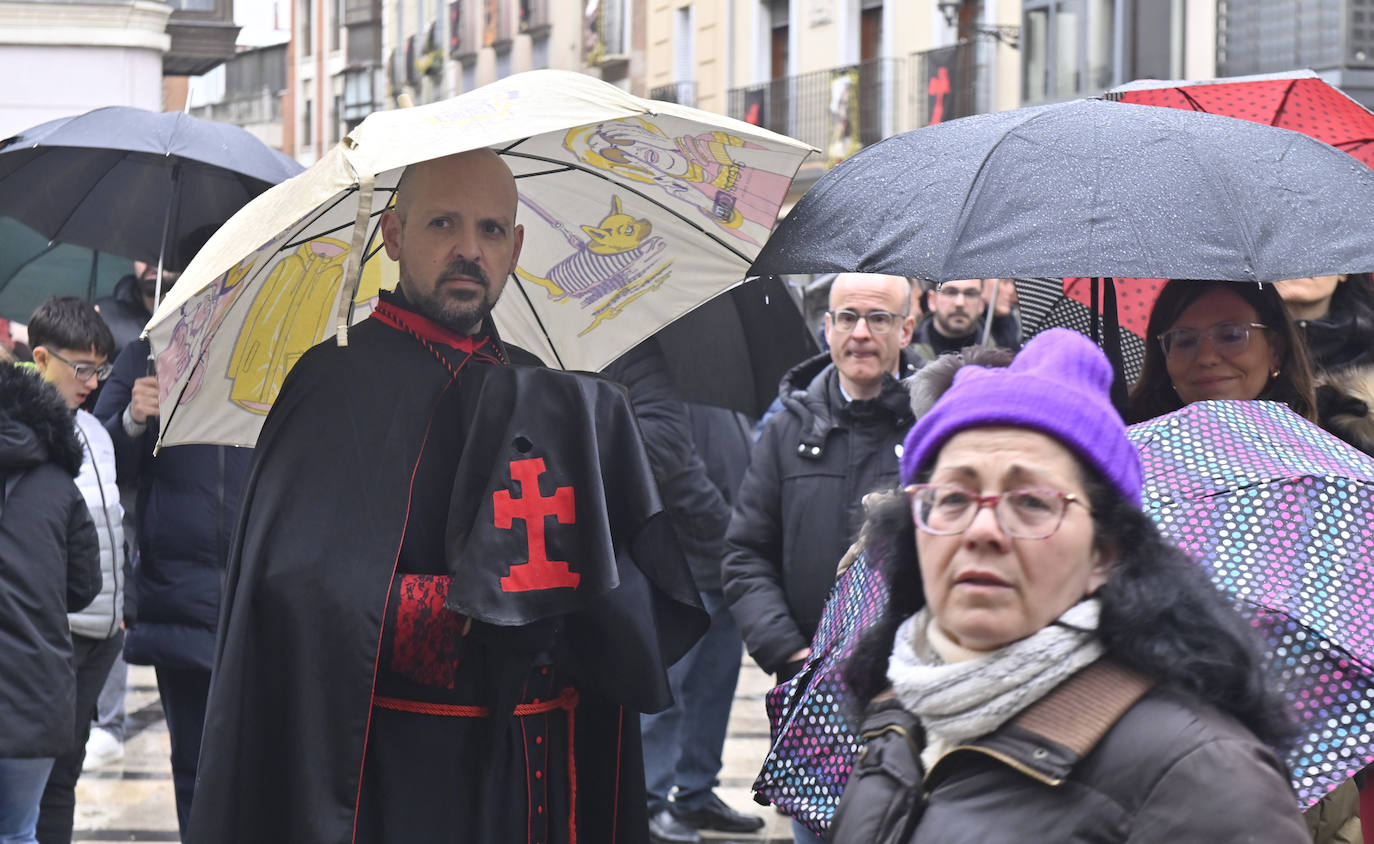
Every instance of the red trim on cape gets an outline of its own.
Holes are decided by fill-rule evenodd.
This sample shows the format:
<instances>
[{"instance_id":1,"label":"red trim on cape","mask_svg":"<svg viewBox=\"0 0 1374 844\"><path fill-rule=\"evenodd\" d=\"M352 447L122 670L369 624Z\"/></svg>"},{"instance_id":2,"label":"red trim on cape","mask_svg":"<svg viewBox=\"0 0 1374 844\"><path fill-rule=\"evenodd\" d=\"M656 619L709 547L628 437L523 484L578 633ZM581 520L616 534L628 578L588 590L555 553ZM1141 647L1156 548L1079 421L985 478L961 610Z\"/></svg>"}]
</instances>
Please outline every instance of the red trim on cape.
<instances>
[{"instance_id":1,"label":"red trim on cape","mask_svg":"<svg viewBox=\"0 0 1374 844\"><path fill-rule=\"evenodd\" d=\"M414 483L428 440L434 418L434 404L431 410L415 461L407 491L407 507L393 561L392 573L384 599L382 611L382 623L379 628L369 698L375 697L378 668L380 664L392 583L395 579L410 514ZM373 707L369 705L366 726L364 731L361 757L358 773L358 783L355 796L350 844L357 844L357 822L366 765L366 756L373 716ZM450 381L440 391L437 397L442 397L454 382Z\"/></svg>"},{"instance_id":2,"label":"red trim on cape","mask_svg":"<svg viewBox=\"0 0 1374 844\"><path fill-rule=\"evenodd\" d=\"M471 336L456 334L438 323L411 310L400 307L393 303L379 301L372 313L371 317L393 328L404 331L409 331L428 341L441 344L469 353L474 353L489 343L491 337L484 335L479 339L475 339Z\"/></svg>"}]
</instances>

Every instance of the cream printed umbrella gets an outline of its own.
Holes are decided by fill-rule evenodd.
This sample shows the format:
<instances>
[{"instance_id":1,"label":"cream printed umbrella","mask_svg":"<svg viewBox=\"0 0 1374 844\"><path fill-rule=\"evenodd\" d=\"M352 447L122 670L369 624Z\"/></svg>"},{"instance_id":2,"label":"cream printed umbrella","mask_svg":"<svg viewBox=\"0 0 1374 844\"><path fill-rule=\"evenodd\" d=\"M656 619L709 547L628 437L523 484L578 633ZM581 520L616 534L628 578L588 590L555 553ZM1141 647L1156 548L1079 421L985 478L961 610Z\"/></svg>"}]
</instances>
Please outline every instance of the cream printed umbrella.
<instances>
[{"instance_id":1,"label":"cream printed umbrella","mask_svg":"<svg viewBox=\"0 0 1374 844\"><path fill-rule=\"evenodd\" d=\"M160 443L211 442L251 446L291 366L311 346L333 336L347 343L347 326L368 316L379 290L394 288L398 270L381 249L380 219L405 165L480 147L496 148L516 176L520 197L519 220L527 230L519 266L492 315L503 338L536 354L552 367L596 371L649 335L745 279L749 266L770 233L791 180L812 147L748 124L687 107L641 99L583 74L544 70L518 74L444 102L371 115L314 166L251 202L209 241L148 324L164 408Z\"/></svg>"}]
</instances>

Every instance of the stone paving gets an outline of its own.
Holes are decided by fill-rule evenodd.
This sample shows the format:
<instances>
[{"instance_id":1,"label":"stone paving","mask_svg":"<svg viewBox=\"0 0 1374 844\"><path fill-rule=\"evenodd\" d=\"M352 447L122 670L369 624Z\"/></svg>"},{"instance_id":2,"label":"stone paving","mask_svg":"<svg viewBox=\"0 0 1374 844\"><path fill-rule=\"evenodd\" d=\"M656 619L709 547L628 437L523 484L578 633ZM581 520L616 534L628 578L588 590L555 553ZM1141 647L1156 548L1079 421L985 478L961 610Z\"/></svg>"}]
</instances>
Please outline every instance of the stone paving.
<instances>
[{"instance_id":1,"label":"stone paving","mask_svg":"<svg viewBox=\"0 0 1374 844\"><path fill-rule=\"evenodd\" d=\"M74 844L121 841L179 841L174 796L169 764L169 740L158 697L153 669L130 665L130 689L127 704L131 722L123 759L99 770L84 773L78 785ZM703 837L710 843L745 842L752 844L780 844L792 841L789 821L771 809L753 803L749 790L769 745L768 727L762 704L771 679L745 657L731 719L718 794L735 809L762 814L769 824L757 835L729 835L708 833Z\"/></svg>"}]
</instances>

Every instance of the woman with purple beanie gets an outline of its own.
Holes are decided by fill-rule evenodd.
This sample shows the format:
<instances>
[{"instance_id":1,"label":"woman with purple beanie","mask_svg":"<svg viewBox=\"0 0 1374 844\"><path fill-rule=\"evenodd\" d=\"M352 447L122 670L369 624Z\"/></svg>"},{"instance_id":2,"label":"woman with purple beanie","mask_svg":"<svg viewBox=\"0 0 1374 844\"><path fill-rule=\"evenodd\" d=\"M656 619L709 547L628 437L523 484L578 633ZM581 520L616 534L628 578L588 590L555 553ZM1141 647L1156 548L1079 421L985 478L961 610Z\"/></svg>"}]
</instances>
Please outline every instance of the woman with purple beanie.
<instances>
[{"instance_id":1,"label":"woman with purple beanie","mask_svg":"<svg viewBox=\"0 0 1374 844\"><path fill-rule=\"evenodd\" d=\"M1100 351L1079 333L1058 329L1036 336L1006 369L963 367L950 389L914 427L904 442L900 489L887 493L871 508L865 530L892 595L885 619L867 633L846 668L846 680L866 707L862 751L856 759L828 839L833 844L959 842L1303 842L1308 839L1278 751L1289 733L1282 698L1266 685L1260 652L1248 628L1193 561L1162 537L1140 509L1140 462L1109 396L1111 369Z\"/></svg>"}]
</instances>

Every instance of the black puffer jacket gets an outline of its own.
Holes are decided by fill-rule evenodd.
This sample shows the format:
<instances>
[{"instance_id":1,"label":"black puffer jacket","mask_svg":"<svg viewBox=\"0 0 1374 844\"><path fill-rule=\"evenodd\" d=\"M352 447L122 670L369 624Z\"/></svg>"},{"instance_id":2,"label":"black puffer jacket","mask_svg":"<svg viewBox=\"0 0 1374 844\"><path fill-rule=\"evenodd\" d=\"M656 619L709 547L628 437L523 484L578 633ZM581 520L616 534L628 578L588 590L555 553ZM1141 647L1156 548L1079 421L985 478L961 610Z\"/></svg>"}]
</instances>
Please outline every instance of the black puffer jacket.
<instances>
[{"instance_id":1,"label":"black puffer jacket","mask_svg":"<svg viewBox=\"0 0 1374 844\"><path fill-rule=\"evenodd\" d=\"M74 481L83 459L72 415L59 395L35 374L10 364L0 364L0 758L39 758L59 755L73 748L75 715L75 678L67 613L85 608L101 590L98 538L86 505Z\"/></svg>"},{"instance_id":2,"label":"black puffer jacket","mask_svg":"<svg viewBox=\"0 0 1374 844\"><path fill-rule=\"evenodd\" d=\"M603 369L603 374L627 387L649 459L667 514L690 566L698 591L716 593L721 592L721 566L724 553L724 536L729 523L733 502L749 453L749 426L729 410L689 404L681 399L657 342L649 338Z\"/></svg>"},{"instance_id":3,"label":"black puffer jacket","mask_svg":"<svg viewBox=\"0 0 1374 844\"><path fill-rule=\"evenodd\" d=\"M838 374L827 353L796 366L783 380L780 397L785 408L768 419L753 450L727 534L727 553L723 571L724 591L751 655L765 671L777 674L791 654L810 645L839 562L863 523L862 496L875 489L895 486L899 477L898 448L913 421L907 392L896 379L886 378L879 398L846 402L839 388ZM911 358L903 352L902 374L916 370Z\"/></svg>"},{"instance_id":4,"label":"black puffer jacket","mask_svg":"<svg viewBox=\"0 0 1374 844\"><path fill-rule=\"evenodd\" d=\"M174 668L211 670L223 578L230 543L252 458L252 449L210 445L182 445L163 449L156 457L152 454L157 435L157 420L151 420L145 432L133 438L125 431L121 417L130 400L133 382L147 370L148 341L134 341L121 352L94 410L114 442L120 485L136 484L139 558L128 590L132 600L126 606L125 658L128 662Z\"/></svg>"},{"instance_id":5,"label":"black puffer jacket","mask_svg":"<svg viewBox=\"0 0 1374 844\"><path fill-rule=\"evenodd\" d=\"M1015 719L989 735L950 751L925 772L917 757L924 744L919 723L894 701L871 706L862 731L866 743L854 765L827 840L834 844L1022 844L1026 842L1093 842L1097 844L1308 844L1309 840L1286 773L1271 750L1230 715L1176 692L1156 688L1120 714L1100 712L1096 702L1114 693L1110 685L1089 696L1050 701L1031 717Z\"/></svg>"}]
</instances>

